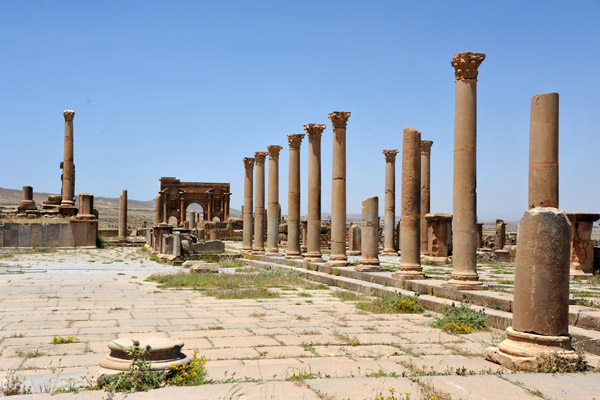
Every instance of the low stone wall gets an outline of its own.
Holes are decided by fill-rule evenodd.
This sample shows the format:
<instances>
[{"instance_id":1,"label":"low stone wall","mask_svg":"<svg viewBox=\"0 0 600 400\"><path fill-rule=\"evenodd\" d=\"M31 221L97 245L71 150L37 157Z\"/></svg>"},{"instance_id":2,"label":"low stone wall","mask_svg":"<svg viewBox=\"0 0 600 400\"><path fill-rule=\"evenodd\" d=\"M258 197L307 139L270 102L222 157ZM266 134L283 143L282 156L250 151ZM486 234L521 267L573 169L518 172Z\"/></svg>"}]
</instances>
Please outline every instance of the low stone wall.
<instances>
[{"instance_id":1,"label":"low stone wall","mask_svg":"<svg viewBox=\"0 0 600 400\"><path fill-rule=\"evenodd\" d=\"M26 224L10 223L0 223L0 247L96 247L96 239L98 231L98 220L73 220L68 222L60 222L54 223L50 222Z\"/></svg>"}]
</instances>

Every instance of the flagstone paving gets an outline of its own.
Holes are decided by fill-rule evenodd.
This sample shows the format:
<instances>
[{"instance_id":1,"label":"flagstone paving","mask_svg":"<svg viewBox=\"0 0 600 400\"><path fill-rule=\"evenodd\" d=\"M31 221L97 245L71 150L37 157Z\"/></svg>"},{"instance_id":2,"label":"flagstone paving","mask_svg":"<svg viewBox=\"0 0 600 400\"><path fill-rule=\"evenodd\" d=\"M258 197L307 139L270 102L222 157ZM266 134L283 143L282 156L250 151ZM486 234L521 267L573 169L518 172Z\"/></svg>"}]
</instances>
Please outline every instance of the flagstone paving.
<instances>
[{"instance_id":1,"label":"flagstone paving","mask_svg":"<svg viewBox=\"0 0 600 400\"><path fill-rule=\"evenodd\" d=\"M432 327L433 314L372 314L358 310L353 302L343 301L334 295L336 288L320 290L279 290L280 298L227 300L204 296L199 291L158 289L156 283L144 281L150 274L178 271L182 268L153 263L137 248L91 250L59 250L47 253L0 251L0 378L15 370L37 394L21 397L29 399L48 397L43 392L64 384L67 379L93 378L100 360L108 352L107 341L124 336L135 338L158 336L182 339L185 353L196 349L207 358L207 374L215 383L199 387L169 388L129 395L128 399L175 398L271 398L376 399L379 395L413 399L450 398L462 399L526 398L586 399L599 398L600 374L515 374L485 360L482 355L485 348L503 340L503 332L496 330L456 336ZM74 336L78 342L58 345L51 344L54 336ZM102 399L106 393L86 391L76 398ZM70 393L52 398L73 398ZM571 388L566 396L563 388Z\"/></svg>"}]
</instances>

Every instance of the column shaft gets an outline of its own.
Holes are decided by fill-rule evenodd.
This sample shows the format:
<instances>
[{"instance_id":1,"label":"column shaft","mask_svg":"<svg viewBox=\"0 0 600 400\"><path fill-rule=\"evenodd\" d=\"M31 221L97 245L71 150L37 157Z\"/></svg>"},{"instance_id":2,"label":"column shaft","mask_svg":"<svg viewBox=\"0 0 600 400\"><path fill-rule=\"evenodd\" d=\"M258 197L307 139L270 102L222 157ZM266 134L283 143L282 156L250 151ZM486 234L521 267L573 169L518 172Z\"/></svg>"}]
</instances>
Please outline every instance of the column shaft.
<instances>
[{"instance_id":1,"label":"column shaft","mask_svg":"<svg viewBox=\"0 0 600 400\"><path fill-rule=\"evenodd\" d=\"M65 121L64 148L64 160L62 164L63 173L62 176L62 197L61 206L73 206L75 202L74 199L75 175L74 158L74 144L73 121L75 112L71 110L65 110L63 114Z\"/></svg>"},{"instance_id":2,"label":"column shaft","mask_svg":"<svg viewBox=\"0 0 600 400\"><path fill-rule=\"evenodd\" d=\"M278 244L279 224L278 212L279 204L279 153L283 146L272 145L267 147L269 154L268 196L268 210L267 233L267 244L266 255L279 256Z\"/></svg>"},{"instance_id":3,"label":"column shaft","mask_svg":"<svg viewBox=\"0 0 600 400\"><path fill-rule=\"evenodd\" d=\"M318 262L322 261L320 248L321 244L320 234L321 236L321 137L322 133L325 128L325 124L308 124L303 127L308 134L309 138L308 190L308 209L307 232L307 252L305 256L306 260L310 262Z\"/></svg>"},{"instance_id":4,"label":"column shaft","mask_svg":"<svg viewBox=\"0 0 600 400\"><path fill-rule=\"evenodd\" d=\"M383 150L382 152L385 156L386 161L385 168L385 201L384 224L384 247L382 255L387 256L396 256L397 254L394 243L395 233L395 161L398 150Z\"/></svg>"},{"instance_id":5,"label":"column shaft","mask_svg":"<svg viewBox=\"0 0 600 400\"><path fill-rule=\"evenodd\" d=\"M265 216L265 160L268 153L266 152L256 152L255 155L256 164L255 181L255 204L254 227L254 236L253 253L259 254L264 252L264 238Z\"/></svg>"},{"instance_id":6,"label":"column shaft","mask_svg":"<svg viewBox=\"0 0 600 400\"><path fill-rule=\"evenodd\" d=\"M120 239L126 239L128 231L127 224L127 209L128 203L127 190L123 190L123 191L120 197L119 210L119 227L118 234Z\"/></svg>"},{"instance_id":7,"label":"column shaft","mask_svg":"<svg viewBox=\"0 0 600 400\"><path fill-rule=\"evenodd\" d=\"M434 141L425 140L421 140L421 154L420 158L421 164L421 204L420 208L421 226L420 230L421 250L422 255L427 253L428 235L427 221L425 217L430 211L430 167L431 147Z\"/></svg>"},{"instance_id":8,"label":"column shaft","mask_svg":"<svg viewBox=\"0 0 600 400\"><path fill-rule=\"evenodd\" d=\"M252 213L253 211L253 180L254 158L244 158L243 160L245 169L244 192L243 236L243 244L242 253L248 254L252 252L253 217ZM212 228L211 230L211 241L212 239Z\"/></svg>"},{"instance_id":9,"label":"column shaft","mask_svg":"<svg viewBox=\"0 0 600 400\"><path fill-rule=\"evenodd\" d=\"M362 202L361 238L361 257L359 265L356 267L356 271L369 272L381 271L378 255L378 236L379 226L378 203L378 197L372 197Z\"/></svg>"},{"instance_id":10,"label":"column shaft","mask_svg":"<svg viewBox=\"0 0 600 400\"><path fill-rule=\"evenodd\" d=\"M305 135L303 134L288 134L289 148L289 181L288 204L288 234L286 258L301 258L300 239L300 150L301 142Z\"/></svg>"}]
</instances>

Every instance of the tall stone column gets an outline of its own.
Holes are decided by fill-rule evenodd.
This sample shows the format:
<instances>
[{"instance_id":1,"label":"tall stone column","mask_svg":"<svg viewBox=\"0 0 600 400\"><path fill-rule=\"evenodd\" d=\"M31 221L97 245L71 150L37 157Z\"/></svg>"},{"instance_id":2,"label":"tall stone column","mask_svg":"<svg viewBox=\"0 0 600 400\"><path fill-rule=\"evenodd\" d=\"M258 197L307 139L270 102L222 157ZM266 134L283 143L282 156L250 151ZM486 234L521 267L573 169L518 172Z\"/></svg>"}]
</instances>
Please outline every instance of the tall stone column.
<instances>
[{"instance_id":1,"label":"tall stone column","mask_svg":"<svg viewBox=\"0 0 600 400\"><path fill-rule=\"evenodd\" d=\"M379 226L378 203L378 197L372 197L362 202L361 238L361 258L359 264L355 269L362 272L372 272L381 271L378 255L378 236Z\"/></svg>"},{"instance_id":2,"label":"tall stone column","mask_svg":"<svg viewBox=\"0 0 600 400\"><path fill-rule=\"evenodd\" d=\"M244 192L243 236L243 241L242 254L250 254L252 251L253 218L252 211L253 213L253 172L255 160L256 159L247 157L243 159L245 169Z\"/></svg>"},{"instance_id":3,"label":"tall stone column","mask_svg":"<svg viewBox=\"0 0 600 400\"><path fill-rule=\"evenodd\" d=\"M288 134L289 150L289 177L288 212L288 228L287 249L286 258L293 259L302 258L300 244L300 146L305 134Z\"/></svg>"},{"instance_id":4,"label":"tall stone column","mask_svg":"<svg viewBox=\"0 0 600 400\"><path fill-rule=\"evenodd\" d=\"M62 197L60 209L61 214L72 215L76 214L78 210L74 207L75 201L74 197L75 181L74 149L73 140L74 142L73 121L75 113L73 110L65 110L63 114L65 121L64 148L64 160L61 164L61 168L63 169L62 178Z\"/></svg>"},{"instance_id":5,"label":"tall stone column","mask_svg":"<svg viewBox=\"0 0 600 400\"><path fill-rule=\"evenodd\" d=\"M392 276L399 279L424 279L420 258L420 168L421 164L420 159L420 153L421 133L410 127L405 127L403 134L402 159L402 186L401 215L401 260L398 272Z\"/></svg>"},{"instance_id":6,"label":"tall stone column","mask_svg":"<svg viewBox=\"0 0 600 400\"><path fill-rule=\"evenodd\" d=\"M421 245L421 254L427 254L428 238L428 229L427 225L428 221L424 216L430 212L430 166L431 148L434 141L428 140L421 140L421 154L420 158L421 166L421 187L420 191L421 197L420 213L421 221L420 235Z\"/></svg>"},{"instance_id":7,"label":"tall stone column","mask_svg":"<svg viewBox=\"0 0 600 400\"><path fill-rule=\"evenodd\" d=\"M155 220L155 224L159 225L158 224L162 222L161 213L162 209L161 200L161 195L157 195L156 197L156 201Z\"/></svg>"},{"instance_id":8,"label":"tall stone column","mask_svg":"<svg viewBox=\"0 0 600 400\"><path fill-rule=\"evenodd\" d=\"M119 209L119 225L118 234L120 239L126 239L128 231L127 222L127 208L128 204L127 191L125 188L120 196Z\"/></svg>"},{"instance_id":9,"label":"tall stone column","mask_svg":"<svg viewBox=\"0 0 600 400\"><path fill-rule=\"evenodd\" d=\"M333 127L333 144L332 167L332 192L331 227L331 255L328 263L337 266L347 266L348 264L346 253L346 131L347 121L351 113L346 112L335 111L329 114Z\"/></svg>"},{"instance_id":10,"label":"tall stone column","mask_svg":"<svg viewBox=\"0 0 600 400\"><path fill-rule=\"evenodd\" d=\"M305 260L309 262L322 262L320 247L321 215L321 136L326 126L323 124L308 124L303 126L308 135L309 143L308 178L308 205L307 238L307 251L305 255Z\"/></svg>"},{"instance_id":11,"label":"tall stone column","mask_svg":"<svg viewBox=\"0 0 600 400\"><path fill-rule=\"evenodd\" d=\"M494 250L501 250L504 248L505 242L505 223L502 219L498 219L497 218L495 227L496 227L495 241L494 244Z\"/></svg>"},{"instance_id":12,"label":"tall stone column","mask_svg":"<svg viewBox=\"0 0 600 400\"><path fill-rule=\"evenodd\" d=\"M384 154L386 162L385 169L385 203L384 226L384 247L382 255L387 256L398 256L397 252L395 248L394 241L395 234L394 230L395 226L395 162L398 150L395 149L391 150L383 150L382 153Z\"/></svg>"},{"instance_id":13,"label":"tall stone column","mask_svg":"<svg viewBox=\"0 0 600 400\"><path fill-rule=\"evenodd\" d=\"M254 233L253 254L259 254L264 253L264 240L265 218L265 160L268 153L266 152L255 152L256 167L255 176L255 202L254 225Z\"/></svg>"},{"instance_id":14,"label":"tall stone column","mask_svg":"<svg viewBox=\"0 0 600 400\"><path fill-rule=\"evenodd\" d=\"M531 102L530 134L529 169L529 208L540 207L553 207L558 208L559 204L558 179L559 179L558 168L559 112L559 93L549 93L547 94L540 94L532 97Z\"/></svg>"},{"instance_id":15,"label":"tall stone column","mask_svg":"<svg viewBox=\"0 0 600 400\"><path fill-rule=\"evenodd\" d=\"M475 290L488 289L479 281L476 265L477 235L476 184L476 95L478 68L485 58L485 54L467 52L456 54L451 63L455 69L456 85L455 110L453 194L453 270L450 281L443 285L460 290Z\"/></svg>"},{"instance_id":16,"label":"tall stone column","mask_svg":"<svg viewBox=\"0 0 600 400\"><path fill-rule=\"evenodd\" d=\"M279 153L283 146L275 145L271 145L267 147L269 155L268 193L268 210L267 233L267 244L266 255L271 256L279 256L280 254L278 248L279 222L278 212L279 204Z\"/></svg>"}]
</instances>

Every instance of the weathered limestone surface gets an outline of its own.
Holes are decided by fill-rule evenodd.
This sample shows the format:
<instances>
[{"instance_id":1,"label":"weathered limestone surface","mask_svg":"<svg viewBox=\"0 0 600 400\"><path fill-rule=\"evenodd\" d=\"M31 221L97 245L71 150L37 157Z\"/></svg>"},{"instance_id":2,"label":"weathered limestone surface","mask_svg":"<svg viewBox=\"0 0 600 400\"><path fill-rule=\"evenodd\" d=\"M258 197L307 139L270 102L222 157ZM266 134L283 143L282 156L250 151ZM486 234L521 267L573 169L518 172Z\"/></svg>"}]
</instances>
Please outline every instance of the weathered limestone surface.
<instances>
[{"instance_id":1,"label":"weathered limestone surface","mask_svg":"<svg viewBox=\"0 0 600 400\"><path fill-rule=\"evenodd\" d=\"M315 124L313 123L303 126L308 135L309 143L308 185L308 210L307 233L307 251L305 255L306 261L313 262L322 262L320 247L321 215L321 136L326 126L323 124Z\"/></svg>"},{"instance_id":2,"label":"weathered limestone surface","mask_svg":"<svg viewBox=\"0 0 600 400\"><path fill-rule=\"evenodd\" d=\"M477 249L479 249L483 248L483 223L477 223L477 240L476 238L477 245Z\"/></svg>"},{"instance_id":3,"label":"weathered limestone surface","mask_svg":"<svg viewBox=\"0 0 600 400\"><path fill-rule=\"evenodd\" d=\"M369 272L381 271L381 269L378 254L378 233L379 229L378 202L378 197L372 197L362 202L361 238L361 258L359 264L355 269L358 271Z\"/></svg>"},{"instance_id":4,"label":"weathered limestone surface","mask_svg":"<svg viewBox=\"0 0 600 400\"><path fill-rule=\"evenodd\" d=\"M305 135L303 134L288 134L289 150L289 168L288 213L288 222L287 249L286 258L290 259L301 258L300 237L300 149L301 143Z\"/></svg>"},{"instance_id":5,"label":"weathered limestone surface","mask_svg":"<svg viewBox=\"0 0 600 400\"><path fill-rule=\"evenodd\" d=\"M123 239L127 238L128 231L127 220L127 209L128 205L127 190L125 189L122 193L120 197L119 208L119 238Z\"/></svg>"},{"instance_id":6,"label":"weathered limestone surface","mask_svg":"<svg viewBox=\"0 0 600 400\"><path fill-rule=\"evenodd\" d=\"M566 214L570 221L571 225L570 267L570 273L571 279L588 279L593 277L594 273L594 243L591 239L591 235L594 222L600 219L600 214L592 213L579 212L577 213L568 213Z\"/></svg>"},{"instance_id":7,"label":"weathered limestone surface","mask_svg":"<svg viewBox=\"0 0 600 400\"><path fill-rule=\"evenodd\" d=\"M73 142L74 138L73 129L73 121L75 112L71 110L65 110L63 114L65 121L64 150L64 161L60 164L63 171L62 176L62 189L61 193L62 197L60 211L62 214L69 215L73 215L76 213L74 197L75 193L75 177L74 154L74 149Z\"/></svg>"},{"instance_id":8,"label":"weathered limestone surface","mask_svg":"<svg viewBox=\"0 0 600 400\"><path fill-rule=\"evenodd\" d=\"M93 201L94 197L93 193L79 193L79 210L76 219L85 220L89 220L96 219L96 216L94 214Z\"/></svg>"},{"instance_id":9,"label":"weathered limestone surface","mask_svg":"<svg viewBox=\"0 0 600 400\"><path fill-rule=\"evenodd\" d=\"M267 147L269 155L268 197L267 245L266 255L275 256L279 256L278 242L279 228L279 153L283 146L275 145L271 145Z\"/></svg>"},{"instance_id":10,"label":"weathered limestone surface","mask_svg":"<svg viewBox=\"0 0 600 400\"><path fill-rule=\"evenodd\" d=\"M496 232L494 245L494 249L497 250L501 250L504 248L505 242L505 226L506 226L505 222L501 219L497 219L495 227L496 227Z\"/></svg>"},{"instance_id":11,"label":"weathered limestone surface","mask_svg":"<svg viewBox=\"0 0 600 400\"><path fill-rule=\"evenodd\" d=\"M255 159L247 157L243 159L245 169L244 192L243 236L243 242L242 253L248 254L252 252L253 217L252 213L253 209L253 172ZM212 228L210 233L212 241L213 230L217 230Z\"/></svg>"},{"instance_id":12,"label":"weathered limestone surface","mask_svg":"<svg viewBox=\"0 0 600 400\"><path fill-rule=\"evenodd\" d=\"M434 142L430 140L421 140L421 158L420 156L421 164L421 192L420 219L421 223L420 234L421 241L420 250L423 255L427 252L428 244L428 236L427 221L425 217L430 211L430 166L431 148Z\"/></svg>"},{"instance_id":13,"label":"weathered limestone surface","mask_svg":"<svg viewBox=\"0 0 600 400\"><path fill-rule=\"evenodd\" d=\"M394 149L392 150L383 150L382 153L384 154L386 162L385 169L385 203L384 226L384 247L382 255L387 256L394 256L398 254L394 242L395 234L394 230L395 226L395 162L398 150Z\"/></svg>"},{"instance_id":14,"label":"weathered limestone surface","mask_svg":"<svg viewBox=\"0 0 600 400\"><path fill-rule=\"evenodd\" d=\"M453 188L453 271L450 280L444 285L449 287L461 290L487 289L479 280L476 267L477 238L476 187L476 93L478 68L485 58L485 54L466 52L456 54L451 63L455 69L456 85Z\"/></svg>"},{"instance_id":15,"label":"weathered limestone surface","mask_svg":"<svg viewBox=\"0 0 600 400\"><path fill-rule=\"evenodd\" d=\"M38 210L33 199L33 188L30 186L23 186L22 191L23 196L18 208L17 211L18 214L25 214L29 210Z\"/></svg>"},{"instance_id":16,"label":"weathered limestone surface","mask_svg":"<svg viewBox=\"0 0 600 400\"><path fill-rule=\"evenodd\" d=\"M264 253L265 211L265 160L268 154L267 152L255 152L256 171L255 172L255 202L254 225L254 231L253 254L259 254Z\"/></svg>"},{"instance_id":17,"label":"weathered limestone surface","mask_svg":"<svg viewBox=\"0 0 600 400\"><path fill-rule=\"evenodd\" d=\"M331 219L331 253L328 264L338 266L347 266L348 264L346 253L346 129L347 121L351 113L346 112L335 111L329 114L333 127L333 144L332 167L332 196Z\"/></svg>"},{"instance_id":18,"label":"weathered limestone surface","mask_svg":"<svg viewBox=\"0 0 600 400\"><path fill-rule=\"evenodd\" d=\"M349 248L347 254L353 256L360 255L361 253L362 245L361 226L356 224L351 224L349 228L348 235Z\"/></svg>"},{"instance_id":19,"label":"weathered limestone surface","mask_svg":"<svg viewBox=\"0 0 600 400\"><path fill-rule=\"evenodd\" d=\"M425 279L420 262L420 181L420 165L421 132L409 127L405 127L403 134L402 161L402 186L401 215L401 260L398 272L392 276L400 279Z\"/></svg>"},{"instance_id":20,"label":"weathered limestone surface","mask_svg":"<svg viewBox=\"0 0 600 400\"><path fill-rule=\"evenodd\" d=\"M533 96L531 100L529 168L529 208L540 207L559 207L559 195L558 186L559 182L558 161L559 127L559 93L549 93Z\"/></svg>"},{"instance_id":21,"label":"weathered limestone surface","mask_svg":"<svg viewBox=\"0 0 600 400\"><path fill-rule=\"evenodd\" d=\"M434 213L430 213L425 215L427 222L429 232L428 239L427 254L436 257L445 257L449 256L449 242L451 238L452 218L452 214Z\"/></svg>"}]
</instances>

